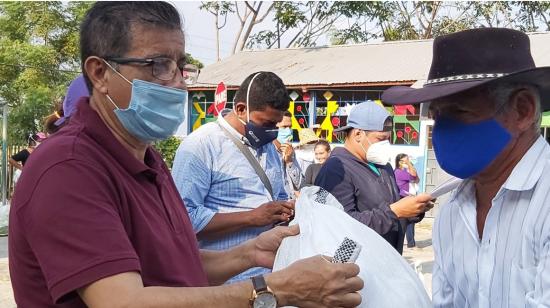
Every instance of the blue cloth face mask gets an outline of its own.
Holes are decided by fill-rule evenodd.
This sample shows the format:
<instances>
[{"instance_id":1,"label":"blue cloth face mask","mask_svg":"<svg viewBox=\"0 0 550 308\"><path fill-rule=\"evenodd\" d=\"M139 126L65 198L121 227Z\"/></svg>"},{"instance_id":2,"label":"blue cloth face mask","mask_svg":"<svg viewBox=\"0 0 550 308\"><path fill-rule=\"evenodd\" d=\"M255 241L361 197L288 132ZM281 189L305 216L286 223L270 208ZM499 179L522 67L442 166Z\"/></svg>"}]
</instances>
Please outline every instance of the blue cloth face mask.
<instances>
[{"instance_id":1,"label":"blue cloth face mask","mask_svg":"<svg viewBox=\"0 0 550 308\"><path fill-rule=\"evenodd\" d=\"M258 149L264 145L269 143L276 139L278 135L278 128L267 128L257 125L251 121L245 122L241 120L241 121L245 126L245 136L249 143L251 147Z\"/></svg>"},{"instance_id":2,"label":"blue cloth face mask","mask_svg":"<svg viewBox=\"0 0 550 308\"><path fill-rule=\"evenodd\" d=\"M171 137L183 122L185 117L185 109L187 105L188 91L164 86L158 84L135 79L131 82L115 70L113 69L120 76L132 85L132 92L128 109L120 109L110 96L106 95L108 99L116 108L114 112L120 122L127 131L141 141L145 143L151 143Z\"/></svg>"},{"instance_id":3,"label":"blue cloth face mask","mask_svg":"<svg viewBox=\"0 0 550 308\"><path fill-rule=\"evenodd\" d=\"M277 139L282 145L291 141L293 137L293 130L290 128L286 127L284 128L279 128L278 133Z\"/></svg>"},{"instance_id":4,"label":"blue cloth face mask","mask_svg":"<svg viewBox=\"0 0 550 308\"><path fill-rule=\"evenodd\" d=\"M247 93L246 104L247 102L247 123L239 119L245 126L245 136L249 143L252 147L257 149L271 142L277 138L279 130L276 127L272 128L268 128L260 126L254 123L250 120L250 116L249 99L250 88L254 80L261 73L257 73L251 80L248 86Z\"/></svg>"},{"instance_id":5,"label":"blue cloth face mask","mask_svg":"<svg viewBox=\"0 0 550 308\"><path fill-rule=\"evenodd\" d=\"M511 134L494 119L491 119L472 124L468 124L457 121L447 117L437 117L433 130L432 139L436 158L442 169L451 175L464 179L474 176L485 169L504 149L511 139Z\"/></svg>"}]
</instances>

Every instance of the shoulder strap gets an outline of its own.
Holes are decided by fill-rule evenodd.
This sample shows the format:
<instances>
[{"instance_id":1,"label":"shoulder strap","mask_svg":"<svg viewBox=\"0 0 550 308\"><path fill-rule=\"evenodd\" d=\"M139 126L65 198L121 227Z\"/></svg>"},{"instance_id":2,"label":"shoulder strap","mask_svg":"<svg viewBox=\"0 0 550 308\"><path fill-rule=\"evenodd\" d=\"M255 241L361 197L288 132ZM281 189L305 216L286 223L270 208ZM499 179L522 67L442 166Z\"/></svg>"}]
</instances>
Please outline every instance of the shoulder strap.
<instances>
[{"instance_id":1,"label":"shoulder strap","mask_svg":"<svg viewBox=\"0 0 550 308\"><path fill-rule=\"evenodd\" d=\"M252 154L248 148L239 140L234 136L222 125L218 121L217 123L218 125L229 139L232 141L243 154L249 162L251 166L252 166L272 198L274 200L273 190L270 182L265 172L257 160Z\"/></svg>"}]
</instances>

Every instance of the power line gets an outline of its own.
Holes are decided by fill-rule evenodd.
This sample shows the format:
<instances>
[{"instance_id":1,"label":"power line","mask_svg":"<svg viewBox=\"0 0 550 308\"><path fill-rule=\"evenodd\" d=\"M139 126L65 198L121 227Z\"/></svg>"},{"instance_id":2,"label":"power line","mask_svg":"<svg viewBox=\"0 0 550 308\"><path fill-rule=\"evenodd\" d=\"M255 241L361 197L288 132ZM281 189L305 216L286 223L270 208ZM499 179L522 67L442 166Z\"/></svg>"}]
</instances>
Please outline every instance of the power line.
<instances>
[{"instance_id":1,"label":"power line","mask_svg":"<svg viewBox=\"0 0 550 308\"><path fill-rule=\"evenodd\" d=\"M51 71L52 69L48 68L35 66L29 65L20 64L0 63L1 66L7 66L23 68L32 68L44 71ZM77 74L81 73L81 71L77 71L60 69L53 69L54 70L61 72L72 73L77 73Z\"/></svg>"},{"instance_id":2,"label":"power line","mask_svg":"<svg viewBox=\"0 0 550 308\"><path fill-rule=\"evenodd\" d=\"M195 37L201 39L213 41L215 41L215 39L213 38L203 36L195 34L187 34L188 36ZM231 44L234 42L220 39L220 42L224 42L230 44Z\"/></svg>"},{"instance_id":3,"label":"power line","mask_svg":"<svg viewBox=\"0 0 550 308\"><path fill-rule=\"evenodd\" d=\"M188 46L190 49L191 47L205 49L216 51L216 48L212 47L208 47L203 45L198 45L191 43L189 43ZM231 50L228 48L220 48L220 51L228 52Z\"/></svg>"}]
</instances>

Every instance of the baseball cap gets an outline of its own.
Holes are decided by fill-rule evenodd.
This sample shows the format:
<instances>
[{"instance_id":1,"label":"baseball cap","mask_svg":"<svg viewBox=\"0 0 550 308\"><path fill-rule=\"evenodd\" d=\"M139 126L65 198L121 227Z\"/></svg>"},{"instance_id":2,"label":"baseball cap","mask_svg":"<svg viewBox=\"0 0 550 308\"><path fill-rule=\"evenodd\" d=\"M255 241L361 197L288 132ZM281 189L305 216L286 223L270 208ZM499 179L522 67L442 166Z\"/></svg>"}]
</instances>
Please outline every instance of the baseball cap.
<instances>
[{"instance_id":1,"label":"baseball cap","mask_svg":"<svg viewBox=\"0 0 550 308\"><path fill-rule=\"evenodd\" d=\"M59 126L64 123L67 118L69 118L76 108L76 104L79 99L84 96L88 98L89 94L83 75L81 74L76 78L72 81L68 88L65 98L63 102L63 112L64 116L58 119L55 123L56 126Z\"/></svg>"},{"instance_id":2,"label":"baseball cap","mask_svg":"<svg viewBox=\"0 0 550 308\"><path fill-rule=\"evenodd\" d=\"M367 101L356 105L351 109L347 119L347 125L334 130L335 133L345 131L354 128L369 131L387 131L390 127L384 125L389 116L391 120L391 115L385 108L373 101Z\"/></svg>"}]
</instances>

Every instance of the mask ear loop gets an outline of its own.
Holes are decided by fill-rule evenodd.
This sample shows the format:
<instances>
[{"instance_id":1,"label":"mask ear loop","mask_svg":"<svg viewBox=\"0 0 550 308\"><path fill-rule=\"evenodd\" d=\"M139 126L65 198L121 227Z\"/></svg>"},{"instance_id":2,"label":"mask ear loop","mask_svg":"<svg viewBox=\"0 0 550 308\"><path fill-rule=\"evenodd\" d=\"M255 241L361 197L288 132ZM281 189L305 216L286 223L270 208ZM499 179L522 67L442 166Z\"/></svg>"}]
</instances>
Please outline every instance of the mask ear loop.
<instances>
[{"instance_id":1,"label":"mask ear loop","mask_svg":"<svg viewBox=\"0 0 550 308\"><path fill-rule=\"evenodd\" d=\"M248 86L247 91L246 101L247 109L247 122L250 122L250 116L249 99L249 95L251 87L252 84L255 78L261 74L261 72L260 72L256 74L252 77L252 78Z\"/></svg>"},{"instance_id":2,"label":"mask ear loop","mask_svg":"<svg viewBox=\"0 0 550 308\"><path fill-rule=\"evenodd\" d=\"M111 66L109 62L104 59L102 59L105 64L111 69L119 76L131 85L133 85L133 83L131 82L119 72ZM118 106L107 93L106 96L106 97L111 104L116 108L114 109L120 109Z\"/></svg>"},{"instance_id":3,"label":"mask ear loop","mask_svg":"<svg viewBox=\"0 0 550 308\"><path fill-rule=\"evenodd\" d=\"M111 66L111 64L107 61L103 59L102 59L106 65L110 68L118 75L127 82L131 85L132 85L134 84L130 81L119 72Z\"/></svg>"}]
</instances>

